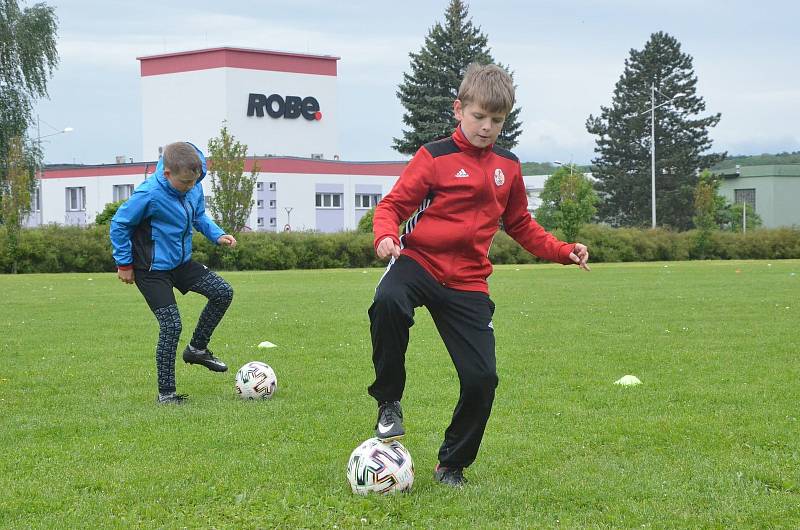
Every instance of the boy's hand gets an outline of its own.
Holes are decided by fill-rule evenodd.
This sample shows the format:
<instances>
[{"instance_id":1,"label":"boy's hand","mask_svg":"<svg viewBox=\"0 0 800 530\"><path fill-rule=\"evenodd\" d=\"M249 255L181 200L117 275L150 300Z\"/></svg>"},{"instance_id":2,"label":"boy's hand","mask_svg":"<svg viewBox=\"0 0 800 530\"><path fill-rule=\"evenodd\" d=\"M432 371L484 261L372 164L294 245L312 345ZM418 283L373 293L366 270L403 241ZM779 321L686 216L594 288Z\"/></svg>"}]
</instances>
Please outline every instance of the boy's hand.
<instances>
[{"instance_id":1,"label":"boy's hand","mask_svg":"<svg viewBox=\"0 0 800 530\"><path fill-rule=\"evenodd\" d=\"M377 256L381 259L385 259L390 256L394 257L395 259L399 258L400 254L400 247L395 244L394 240L390 237L386 237L381 241L376 249Z\"/></svg>"},{"instance_id":2,"label":"boy's hand","mask_svg":"<svg viewBox=\"0 0 800 530\"><path fill-rule=\"evenodd\" d=\"M578 264L580 268L587 271L591 270L588 265L589 256L588 247L580 243L576 243L573 250L569 255L570 259L572 259L574 263Z\"/></svg>"},{"instance_id":3,"label":"boy's hand","mask_svg":"<svg viewBox=\"0 0 800 530\"><path fill-rule=\"evenodd\" d=\"M134 270L130 269L124 270L118 269L118 278L123 282L127 284L134 284Z\"/></svg>"},{"instance_id":4,"label":"boy's hand","mask_svg":"<svg viewBox=\"0 0 800 530\"><path fill-rule=\"evenodd\" d=\"M217 243L220 245L226 245L231 247L235 247L237 243L236 239L232 235L224 234L218 238Z\"/></svg>"}]
</instances>

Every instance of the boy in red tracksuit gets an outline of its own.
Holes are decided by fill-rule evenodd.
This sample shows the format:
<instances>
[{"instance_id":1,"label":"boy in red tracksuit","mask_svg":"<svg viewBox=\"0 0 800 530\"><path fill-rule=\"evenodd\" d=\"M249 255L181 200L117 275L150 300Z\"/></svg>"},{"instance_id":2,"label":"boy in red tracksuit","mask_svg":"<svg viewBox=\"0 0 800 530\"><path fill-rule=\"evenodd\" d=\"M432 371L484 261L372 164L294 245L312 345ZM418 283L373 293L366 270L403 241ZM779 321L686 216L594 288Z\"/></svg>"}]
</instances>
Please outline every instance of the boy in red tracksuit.
<instances>
[{"instance_id":1,"label":"boy in red tracksuit","mask_svg":"<svg viewBox=\"0 0 800 530\"><path fill-rule=\"evenodd\" d=\"M588 248L583 244L561 242L534 221L527 210L527 196L518 159L511 152L494 145L514 101L514 84L508 73L498 66L471 64L467 70L453 107L458 126L450 138L429 143L420 148L387 196L378 204L374 216L374 244L379 258L392 258L376 289L374 301L369 310L376 380L367 390L379 403L376 437L388 442L405 435L400 403L405 385L405 356L415 308L426 305L454 363L460 380L460 396L439 453L434 479L450 486L462 486L466 481L462 472L476 457L491 410L497 382L492 316L495 307L488 294L487 278L493 270L487 255L501 219L506 232L532 254L553 262L578 265L588 271ZM403 235L398 237L398 225L416 211L408 221Z\"/></svg>"}]
</instances>

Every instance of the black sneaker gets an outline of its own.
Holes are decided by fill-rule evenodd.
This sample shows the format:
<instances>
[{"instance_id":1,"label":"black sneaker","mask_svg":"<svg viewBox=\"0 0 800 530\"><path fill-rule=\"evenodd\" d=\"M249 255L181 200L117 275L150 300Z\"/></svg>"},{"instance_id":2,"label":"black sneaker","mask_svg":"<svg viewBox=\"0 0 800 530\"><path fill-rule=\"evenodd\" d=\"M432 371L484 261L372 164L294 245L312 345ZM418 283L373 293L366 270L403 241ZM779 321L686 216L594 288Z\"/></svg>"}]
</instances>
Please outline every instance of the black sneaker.
<instances>
[{"instance_id":1,"label":"black sneaker","mask_svg":"<svg viewBox=\"0 0 800 530\"><path fill-rule=\"evenodd\" d=\"M174 392L164 394L159 394L157 400L157 404L183 404L187 400L188 396L187 394L177 394Z\"/></svg>"},{"instance_id":2,"label":"black sneaker","mask_svg":"<svg viewBox=\"0 0 800 530\"><path fill-rule=\"evenodd\" d=\"M468 481L463 475L463 468L457 467L445 467L438 464L437 465L434 471L434 480L443 484L454 487L463 487Z\"/></svg>"},{"instance_id":3,"label":"black sneaker","mask_svg":"<svg viewBox=\"0 0 800 530\"><path fill-rule=\"evenodd\" d=\"M191 364L199 364L215 372L225 372L228 368L226 364L214 356L210 350L206 349L197 349L188 344L182 355L184 362Z\"/></svg>"},{"instance_id":4,"label":"black sneaker","mask_svg":"<svg viewBox=\"0 0 800 530\"><path fill-rule=\"evenodd\" d=\"M377 438L384 442L388 442L399 439L404 436L405 432L403 424L403 413L399 401L393 401L391 402L384 402L379 405L378 418L375 429L375 434Z\"/></svg>"}]
</instances>

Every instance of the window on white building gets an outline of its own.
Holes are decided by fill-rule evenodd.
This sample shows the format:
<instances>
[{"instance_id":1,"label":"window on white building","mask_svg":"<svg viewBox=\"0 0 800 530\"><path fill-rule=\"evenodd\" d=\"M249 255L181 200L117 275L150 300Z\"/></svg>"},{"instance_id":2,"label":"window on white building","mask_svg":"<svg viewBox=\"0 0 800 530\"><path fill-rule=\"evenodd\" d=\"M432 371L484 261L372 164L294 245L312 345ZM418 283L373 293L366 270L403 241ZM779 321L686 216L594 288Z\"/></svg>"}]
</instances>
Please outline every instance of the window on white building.
<instances>
[{"instance_id":1,"label":"window on white building","mask_svg":"<svg viewBox=\"0 0 800 530\"><path fill-rule=\"evenodd\" d=\"M747 203L755 211L756 203L756 191L753 187L749 189L735 189L735 198L734 200L735 204Z\"/></svg>"},{"instance_id":2,"label":"window on white building","mask_svg":"<svg viewBox=\"0 0 800 530\"><path fill-rule=\"evenodd\" d=\"M257 208L263 208L264 206L264 201L259 199L258 201L257 199Z\"/></svg>"},{"instance_id":3,"label":"window on white building","mask_svg":"<svg viewBox=\"0 0 800 530\"><path fill-rule=\"evenodd\" d=\"M85 211L85 199L86 191L85 187L68 187L66 190L66 211Z\"/></svg>"},{"instance_id":4,"label":"window on white building","mask_svg":"<svg viewBox=\"0 0 800 530\"><path fill-rule=\"evenodd\" d=\"M258 191L262 191L263 189L263 182L257 182L256 185L256 190Z\"/></svg>"},{"instance_id":5,"label":"window on white building","mask_svg":"<svg viewBox=\"0 0 800 530\"><path fill-rule=\"evenodd\" d=\"M113 201L116 202L126 200L132 195L134 188L134 184L125 184L121 185L113 185Z\"/></svg>"},{"instance_id":6,"label":"window on white building","mask_svg":"<svg viewBox=\"0 0 800 530\"><path fill-rule=\"evenodd\" d=\"M41 210L41 203L40 188L38 185L34 190L31 197L31 209L33 212L37 212Z\"/></svg>"},{"instance_id":7,"label":"window on white building","mask_svg":"<svg viewBox=\"0 0 800 530\"><path fill-rule=\"evenodd\" d=\"M355 194L355 209L369 209L377 205L381 198L381 194Z\"/></svg>"},{"instance_id":8,"label":"window on white building","mask_svg":"<svg viewBox=\"0 0 800 530\"><path fill-rule=\"evenodd\" d=\"M269 182L269 190L273 190L272 191L276 190L276 182Z\"/></svg>"},{"instance_id":9,"label":"window on white building","mask_svg":"<svg viewBox=\"0 0 800 530\"><path fill-rule=\"evenodd\" d=\"M269 223L270 226L276 226L276 219L275 217L271 217Z\"/></svg>"},{"instance_id":10,"label":"window on white building","mask_svg":"<svg viewBox=\"0 0 800 530\"><path fill-rule=\"evenodd\" d=\"M276 200L269 200L269 207L272 208L276 208Z\"/></svg>"},{"instance_id":11,"label":"window on white building","mask_svg":"<svg viewBox=\"0 0 800 530\"><path fill-rule=\"evenodd\" d=\"M342 200L343 194L331 193L316 193L316 207L324 209L338 209L342 208Z\"/></svg>"},{"instance_id":12,"label":"window on white building","mask_svg":"<svg viewBox=\"0 0 800 530\"><path fill-rule=\"evenodd\" d=\"M257 225L259 226L263 226L264 224L264 218L262 217L258 217L257 220Z\"/></svg>"}]
</instances>

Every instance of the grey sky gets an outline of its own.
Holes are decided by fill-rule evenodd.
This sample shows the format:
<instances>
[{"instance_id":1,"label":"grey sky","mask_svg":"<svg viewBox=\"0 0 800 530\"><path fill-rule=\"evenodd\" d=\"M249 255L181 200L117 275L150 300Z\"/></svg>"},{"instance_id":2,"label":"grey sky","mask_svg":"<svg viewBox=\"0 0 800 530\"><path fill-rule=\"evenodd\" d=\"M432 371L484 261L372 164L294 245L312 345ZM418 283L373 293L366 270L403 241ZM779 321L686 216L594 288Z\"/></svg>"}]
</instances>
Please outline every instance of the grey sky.
<instances>
[{"instance_id":1,"label":"grey sky","mask_svg":"<svg viewBox=\"0 0 800 530\"><path fill-rule=\"evenodd\" d=\"M141 159L140 83L137 56L217 46L234 46L339 56L338 95L340 156L345 160L399 160L405 158L391 149L392 138L401 134L403 109L395 94L403 73L409 69L409 52L419 50L431 25L443 19L448 0L364 1L338 2L310 0L276 1L128 1L50 0L60 19L59 48L61 63L49 86L51 98L38 104L42 136L71 125L76 131L49 137L44 145L47 162L112 163L116 154ZM683 51L693 56L699 94L705 98L708 112L722 112L722 122L711 132L715 150L728 150L732 155L800 150L800 35L796 25L800 15L800 3L792 1L604 0L525 1L521 0L474 0L469 3L470 17L488 36L494 58L514 69L524 132L515 151L524 162L561 160L585 163L593 157L594 139L583 126L590 113L597 114L601 105L608 105L631 48L641 49L654 31L665 30L681 42Z\"/></svg>"}]
</instances>

